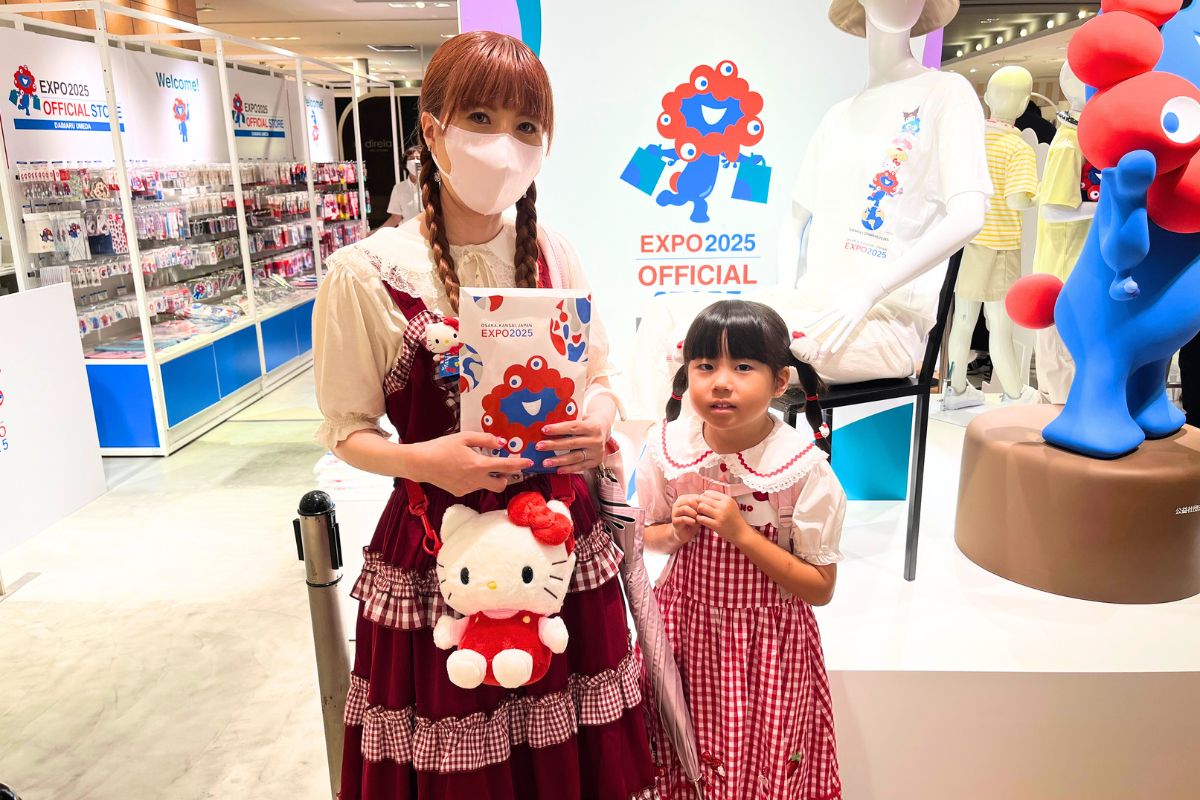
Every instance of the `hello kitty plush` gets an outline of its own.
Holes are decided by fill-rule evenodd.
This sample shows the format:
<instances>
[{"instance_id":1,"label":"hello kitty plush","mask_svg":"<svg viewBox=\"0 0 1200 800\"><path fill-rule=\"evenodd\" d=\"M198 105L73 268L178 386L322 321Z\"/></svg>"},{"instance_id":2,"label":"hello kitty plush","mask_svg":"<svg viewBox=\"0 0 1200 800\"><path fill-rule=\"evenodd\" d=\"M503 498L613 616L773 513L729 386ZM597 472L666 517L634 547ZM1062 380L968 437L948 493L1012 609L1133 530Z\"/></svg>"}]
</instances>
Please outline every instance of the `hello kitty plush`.
<instances>
[{"instance_id":1,"label":"hello kitty plush","mask_svg":"<svg viewBox=\"0 0 1200 800\"><path fill-rule=\"evenodd\" d=\"M459 369L458 365L459 355L462 345L459 339L458 320L452 317L445 317L441 321L429 323L425 328L425 341L426 347L434 356L435 360L439 365L438 378L457 377Z\"/></svg>"},{"instance_id":2,"label":"hello kitty plush","mask_svg":"<svg viewBox=\"0 0 1200 800\"><path fill-rule=\"evenodd\" d=\"M566 625L555 614L561 609L575 565L573 525L567 506L557 500L545 501L537 492L524 492L511 499L506 510L479 513L459 504L446 510L441 529L442 544L437 557L437 570L442 596L464 618L440 617L433 632L436 647L457 650L448 657L447 668L450 681L461 688L474 688L482 684L513 688L539 681L548 670L552 654L564 653L568 640Z\"/></svg>"}]
</instances>

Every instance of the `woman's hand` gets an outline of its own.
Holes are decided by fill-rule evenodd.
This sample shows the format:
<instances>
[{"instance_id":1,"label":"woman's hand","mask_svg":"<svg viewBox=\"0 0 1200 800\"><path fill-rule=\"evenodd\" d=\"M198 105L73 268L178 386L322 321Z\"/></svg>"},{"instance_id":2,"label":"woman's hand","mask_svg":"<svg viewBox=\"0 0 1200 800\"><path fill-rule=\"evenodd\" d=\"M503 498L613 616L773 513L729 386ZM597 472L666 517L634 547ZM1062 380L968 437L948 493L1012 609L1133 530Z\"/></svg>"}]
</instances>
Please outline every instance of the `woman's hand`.
<instances>
[{"instance_id":1,"label":"woman's hand","mask_svg":"<svg viewBox=\"0 0 1200 800\"><path fill-rule=\"evenodd\" d=\"M606 443L609 437L610 426L602 415L588 413L580 420L548 425L542 428L543 435L556 438L539 441L535 447L540 451L558 451L564 454L547 460L544 465L556 468L559 474L582 473L588 469L600 466L604 459Z\"/></svg>"},{"instance_id":2,"label":"woman's hand","mask_svg":"<svg viewBox=\"0 0 1200 800\"><path fill-rule=\"evenodd\" d=\"M709 490L700 495L697 504L698 515L697 520L699 524L714 531L724 539L735 545L753 529L745 522L737 503L733 498L722 493Z\"/></svg>"},{"instance_id":3,"label":"woman's hand","mask_svg":"<svg viewBox=\"0 0 1200 800\"><path fill-rule=\"evenodd\" d=\"M701 495L687 494L678 497L672 507L672 525L675 538L681 546L687 544L696 536L700 529L698 505Z\"/></svg>"},{"instance_id":4,"label":"woman's hand","mask_svg":"<svg viewBox=\"0 0 1200 800\"><path fill-rule=\"evenodd\" d=\"M481 455L475 448L493 449L505 446L506 442L490 434L479 432L459 432L426 442L407 445L408 468L405 476L416 482L434 484L458 498L480 489L495 492L502 491L525 470L534 465L529 459L514 457L507 458Z\"/></svg>"}]
</instances>

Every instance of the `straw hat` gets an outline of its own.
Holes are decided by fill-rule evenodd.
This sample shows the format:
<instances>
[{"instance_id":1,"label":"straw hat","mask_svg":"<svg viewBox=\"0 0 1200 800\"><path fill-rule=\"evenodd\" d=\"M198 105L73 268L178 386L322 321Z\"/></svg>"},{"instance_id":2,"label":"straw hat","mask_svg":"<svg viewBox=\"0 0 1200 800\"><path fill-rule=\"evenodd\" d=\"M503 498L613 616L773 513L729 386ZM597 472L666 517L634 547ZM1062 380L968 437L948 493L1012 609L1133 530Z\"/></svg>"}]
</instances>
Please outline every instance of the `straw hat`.
<instances>
[{"instance_id":1,"label":"straw hat","mask_svg":"<svg viewBox=\"0 0 1200 800\"><path fill-rule=\"evenodd\" d=\"M858 0L831 0L828 17L837 28L856 36L865 37L866 33L865 10ZM924 8L910 34L914 37L925 34L943 27L953 19L959 8L959 0L926 0Z\"/></svg>"}]
</instances>

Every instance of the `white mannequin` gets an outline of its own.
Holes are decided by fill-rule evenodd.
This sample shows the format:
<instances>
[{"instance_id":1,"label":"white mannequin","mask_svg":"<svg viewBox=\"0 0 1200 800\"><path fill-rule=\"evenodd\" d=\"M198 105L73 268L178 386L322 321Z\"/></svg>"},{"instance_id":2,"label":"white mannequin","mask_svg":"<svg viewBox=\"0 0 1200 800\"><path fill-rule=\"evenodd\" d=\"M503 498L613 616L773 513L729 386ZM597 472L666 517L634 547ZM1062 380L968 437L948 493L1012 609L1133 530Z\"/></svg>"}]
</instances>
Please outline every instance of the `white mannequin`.
<instances>
[{"instance_id":1,"label":"white mannequin","mask_svg":"<svg viewBox=\"0 0 1200 800\"><path fill-rule=\"evenodd\" d=\"M1064 62L1060 72L1060 86L1069 103L1068 115L1078 120L1086 101L1086 85L1073 73L1068 62ZM1041 213L1046 220L1053 222L1068 222L1092 219L1096 212L1097 202L1085 201L1077 208L1052 204L1042 205Z\"/></svg>"},{"instance_id":2,"label":"white mannequin","mask_svg":"<svg viewBox=\"0 0 1200 800\"><path fill-rule=\"evenodd\" d=\"M1043 402L1060 404L1066 402L1074 375L1074 363L1055 326L1036 331L1036 366L1038 389ZM1051 241L1062 241L1062 237L1067 236L1080 248L1098 203L1084 200L1077 206L1050 203L1043 200L1040 207L1039 237L1043 234ZM1078 121L1086 99L1084 84L1074 74L1065 62L1060 72L1060 85L1069 105L1066 116ZM1069 273L1069 266L1063 262L1071 258L1065 254L1057 259L1048 257L1038 267L1043 270L1052 270L1062 278ZM1063 126L1072 124L1061 117L1059 136L1066 136ZM1047 200L1055 193L1052 189L1043 188ZM1039 249L1044 245L1039 238Z\"/></svg>"},{"instance_id":3,"label":"white mannequin","mask_svg":"<svg viewBox=\"0 0 1200 800\"><path fill-rule=\"evenodd\" d=\"M929 230L902 255L887 265L874 285L844 285L833 289L826 309L814 317L807 327L808 334L815 337L832 330L821 349L822 353L837 353L871 309L892 291L941 264L980 231L986 210L986 195L981 192L963 192L948 199L945 217ZM910 33L925 7L925 0L859 0L865 11L869 66L867 90L913 77L927 71L911 53ZM812 211L793 202L791 219L785 222L780 251L782 263L797 263L797 277L807 272L807 250L806 231L812 219Z\"/></svg>"},{"instance_id":4,"label":"white mannequin","mask_svg":"<svg viewBox=\"0 0 1200 800\"><path fill-rule=\"evenodd\" d=\"M972 335L982 307L986 316L989 332L989 350L995 374L1009 400L1021 396L1025 383L1020 375L1013 343L1014 325L1007 313L1003 299L985 302L968 299L956 291L955 310L949 342L949 356L951 367L951 388L956 396L968 392L966 371ZM1032 90L1032 75L1022 67L1002 67L990 78L984 97L992 120L1012 125L1028 104ZM1006 195L1004 201L1010 209L1019 211L1032 207L1035 195L1020 191ZM958 407L983 404L983 394L979 392L972 403L959 403Z\"/></svg>"}]
</instances>

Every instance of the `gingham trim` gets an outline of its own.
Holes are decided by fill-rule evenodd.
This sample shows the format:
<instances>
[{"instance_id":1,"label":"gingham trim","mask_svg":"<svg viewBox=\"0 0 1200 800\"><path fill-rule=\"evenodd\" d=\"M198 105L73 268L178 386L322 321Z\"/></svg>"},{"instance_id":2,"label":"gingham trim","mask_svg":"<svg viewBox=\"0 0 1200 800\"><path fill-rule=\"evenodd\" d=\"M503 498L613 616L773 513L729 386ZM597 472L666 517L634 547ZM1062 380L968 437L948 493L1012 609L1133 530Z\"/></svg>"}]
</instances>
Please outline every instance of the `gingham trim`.
<instances>
[{"instance_id":1,"label":"gingham trim","mask_svg":"<svg viewBox=\"0 0 1200 800\"><path fill-rule=\"evenodd\" d=\"M593 590L605 584L617 574L623 555L602 522L598 521L591 532L576 543L576 565L569 591L578 592Z\"/></svg>"},{"instance_id":2,"label":"gingham trim","mask_svg":"<svg viewBox=\"0 0 1200 800\"><path fill-rule=\"evenodd\" d=\"M352 674L344 719L346 726L362 726L362 753L365 760L375 762L386 760L411 764L419 771L444 773L474 771L509 759L511 747L526 744L535 749L562 743L576 735L580 726L608 725L642 702L640 664L632 650L617 667L591 676L572 674L565 690L542 696L510 696L490 716L479 712L463 718L451 717L435 721L417 716L412 707L396 710L368 705L369 681Z\"/></svg>"},{"instance_id":3,"label":"gingham trim","mask_svg":"<svg viewBox=\"0 0 1200 800\"><path fill-rule=\"evenodd\" d=\"M433 626L442 615L455 615L440 594L435 568L423 573L399 568L387 563L379 553L365 548L363 570L351 593L352 598L362 601L362 617L385 627L409 630Z\"/></svg>"},{"instance_id":4,"label":"gingham trim","mask_svg":"<svg viewBox=\"0 0 1200 800\"><path fill-rule=\"evenodd\" d=\"M409 630L433 626L442 615L458 616L445 602L439 591L436 570L432 568L424 573L398 568L386 562L380 553L364 548L364 567L350 595L363 603L362 617L385 627ZM578 540L576 550L577 560L569 591L574 592L588 591L602 586L617 574L623 554L599 521L588 535Z\"/></svg>"},{"instance_id":5,"label":"gingham trim","mask_svg":"<svg viewBox=\"0 0 1200 800\"><path fill-rule=\"evenodd\" d=\"M413 362L418 352L425 347L425 332L428 325L443 320L442 316L427 309L417 314L407 321L403 339L403 346L399 357L385 378L384 387L385 393L390 395L403 389L408 383Z\"/></svg>"}]
</instances>

